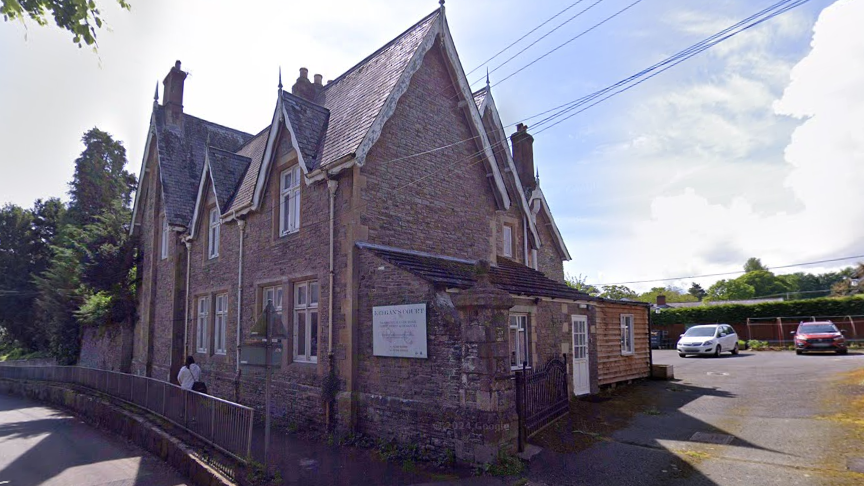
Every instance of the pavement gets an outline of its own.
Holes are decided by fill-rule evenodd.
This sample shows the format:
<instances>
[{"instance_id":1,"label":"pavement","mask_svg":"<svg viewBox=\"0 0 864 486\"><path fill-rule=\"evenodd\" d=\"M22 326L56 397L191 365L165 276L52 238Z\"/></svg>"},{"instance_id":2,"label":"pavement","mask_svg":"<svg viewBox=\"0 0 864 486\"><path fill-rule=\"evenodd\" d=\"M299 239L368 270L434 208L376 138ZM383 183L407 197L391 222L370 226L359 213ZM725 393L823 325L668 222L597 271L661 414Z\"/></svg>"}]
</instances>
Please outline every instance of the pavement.
<instances>
[{"instance_id":1,"label":"pavement","mask_svg":"<svg viewBox=\"0 0 864 486\"><path fill-rule=\"evenodd\" d=\"M31 400L0 394L0 485L23 486L185 486L184 480L167 465L154 456L112 434L103 432L88 425L71 415Z\"/></svg>"},{"instance_id":2,"label":"pavement","mask_svg":"<svg viewBox=\"0 0 864 486\"><path fill-rule=\"evenodd\" d=\"M589 448L577 453L562 453L546 449L530 464L523 484L532 485L784 485L864 485L864 475L848 471L847 465L864 456L864 443L860 440L864 417L835 420L834 417L849 417L850 402L862 403L864 384L859 378L854 386L842 382L848 372L864 371L864 355L855 353L844 356L826 354L797 356L792 352L743 352L737 356L724 355L720 358L680 358L675 351L654 351L654 364L673 364L676 382L649 381L631 387L627 401L644 404L642 411L633 415L626 426L604 437ZM502 479L499 484L513 484L512 479Z\"/></svg>"}]
</instances>

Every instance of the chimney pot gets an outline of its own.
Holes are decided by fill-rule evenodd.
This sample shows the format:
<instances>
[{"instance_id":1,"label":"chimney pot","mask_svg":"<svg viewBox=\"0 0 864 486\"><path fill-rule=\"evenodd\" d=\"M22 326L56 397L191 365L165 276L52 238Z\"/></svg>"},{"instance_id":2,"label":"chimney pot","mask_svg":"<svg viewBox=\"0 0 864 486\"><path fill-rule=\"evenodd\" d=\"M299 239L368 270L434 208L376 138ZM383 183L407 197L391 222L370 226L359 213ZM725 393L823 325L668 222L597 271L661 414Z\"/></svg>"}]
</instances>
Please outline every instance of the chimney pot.
<instances>
[{"instance_id":1,"label":"chimney pot","mask_svg":"<svg viewBox=\"0 0 864 486\"><path fill-rule=\"evenodd\" d=\"M300 78L304 79L308 79L308 69L303 67L299 68Z\"/></svg>"},{"instance_id":2,"label":"chimney pot","mask_svg":"<svg viewBox=\"0 0 864 486\"><path fill-rule=\"evenodd\" d=\"M657 306L663 306L667 305L666 302L666 296L664 295L658 295L656 298L656 302Z\"/></svg>"},{"instance_id":3,"label":"chimney pot","mask_svg":"<svg viewBox=\"0 0 864 486\"><path fill-rule=\"evenodd\" d=\"M322 85L323 77L321 74L315 74L314 77L314 84L319 85L319 86Z\"/></svg>"}]
</instances>

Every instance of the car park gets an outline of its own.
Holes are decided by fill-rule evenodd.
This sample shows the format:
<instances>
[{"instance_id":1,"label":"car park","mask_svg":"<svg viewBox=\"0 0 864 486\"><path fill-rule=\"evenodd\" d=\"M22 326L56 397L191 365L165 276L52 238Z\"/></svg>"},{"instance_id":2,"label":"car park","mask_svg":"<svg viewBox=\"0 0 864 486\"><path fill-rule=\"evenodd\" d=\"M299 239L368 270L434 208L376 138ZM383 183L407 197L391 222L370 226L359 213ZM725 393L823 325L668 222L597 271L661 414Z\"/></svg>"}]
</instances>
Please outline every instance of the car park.
<instances>
[{"instance_id":1,"label":"car park","mask_svg":"<svg viewBox=\"0 0 864 486\"><path fill-rule=\"evenodd\" d=\"M712 355L718 358L721 353L727 351L736 356L739 352L738 341L738 336L732 327L727 324L711 324L709 325L700 325L689 327L684 334L681 335L676 347L680 357L685 357L688 355Z\"/></svg>"},{"instance_id":2,"label":"car park","mask_svg":"<svg viewBox=\"0 0 864 486\"><path fill-rule=\"evenodd\" d=\"M829 321L818 321L814 322L801 322L797 330L792 332L794 336L796 354L800 355L806 352L817 352L832 351L838 354L846 354L848 350L845 338L843 331L839 330L833 322Z\"/></svg>"}]
</instances>

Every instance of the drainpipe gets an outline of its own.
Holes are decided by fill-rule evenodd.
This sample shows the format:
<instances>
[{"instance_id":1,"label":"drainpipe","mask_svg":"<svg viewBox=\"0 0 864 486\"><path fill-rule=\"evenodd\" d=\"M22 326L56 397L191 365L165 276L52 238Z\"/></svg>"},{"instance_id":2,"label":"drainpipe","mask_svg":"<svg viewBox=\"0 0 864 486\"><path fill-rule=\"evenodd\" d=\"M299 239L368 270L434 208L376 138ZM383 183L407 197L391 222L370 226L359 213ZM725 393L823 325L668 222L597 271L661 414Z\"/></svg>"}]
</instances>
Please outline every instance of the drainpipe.
<instances>
[{"instance_id":1,"label":"drainpipe","mask_svg":"<svg viewBox=\"0 0 864 486\"><path fill-rule=\"evenodd\" d=\"M187 256L186 280L184 324L184 338L183 347L184 353L183 360L185 363L186 356L189 356L188 345L189 317L190 296L189 294L190 284L191 262L191 241L187 239L184 239L184 243L186 248Z\"/></svg>"},{"instance_id":2,"label":"drainpipe","mask_svg":"<svg viewBox=\"0 0 864 486\"><path fill-rule=\"evenodd\" d=\"M336 192L338 187L338 181L334 179L328 179L327 184L330 196L329 213L329 276L328 329L328 354L333 355L332 347L333 331L334 288L334 213Z\"/></svg>"},{"instance_id":3,"label":"drainpipe","mask_svg":"<svg viewBox=\"0 0 864 486\"><path fill-rule=\"evenodd\" d=\"M529 260L528 248L527 231L527 226L528 222L526 217L523 214L523 253L525 265L530 267Z\"/></svg>"},{"instance_id":4,"label":"drainpipe","mask_svg":"<svg viewBox=\"0 0 864 486\"><path fill-rule=\"evenodd\" d=\"M243 270L244 238L245 240L245 227L246 223L245 219L238 219L237 222L240 234L238 266L237 293L236 345L236 372L239 379L240 367L240 354L241 338L242 334L241 330L242 322L242 292ZM236 218L236 214L232 217Z\"/></svg>"},{"instance_id":5,"label":"drainpipe","mask_svg":"<svg viewBox=\"0 0 864 486\"><path fill-rule=\"evenodd\" d=\"M653 351L651 347L651 340L652 322L653 318L652 316L653 312L650 305L648 307L648 345L649 367L649 378L653 378Z\"/></svg>"}]
</instances>

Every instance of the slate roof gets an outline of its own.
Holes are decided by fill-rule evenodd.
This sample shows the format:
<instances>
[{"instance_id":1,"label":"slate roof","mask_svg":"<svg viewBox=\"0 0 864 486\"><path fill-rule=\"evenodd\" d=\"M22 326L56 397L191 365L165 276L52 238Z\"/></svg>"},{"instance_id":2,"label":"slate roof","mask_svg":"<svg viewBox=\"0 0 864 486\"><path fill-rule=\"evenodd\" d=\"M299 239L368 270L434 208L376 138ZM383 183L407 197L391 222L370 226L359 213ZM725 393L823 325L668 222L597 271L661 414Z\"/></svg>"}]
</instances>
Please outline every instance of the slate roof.
<instances>
[{"instance_id":1,"label":"slate roof","mask_svg":"<svg viewBox=\"0 0 864 486\"><path fill-rule=\"evenodd\" d=\"M222 214L226 213L237 190L239 185L245 174L251 162L250 158L212 147L208 147L208 158L210 176L212 180L218 206Z\"/></svg>"},{"instance_id":2,"label":"slate roof","mask_svg":"<svg viewBox=\"0 0 864 486\"><path fill-rule=\"evenodd\" d=\"M270 127L268 126L260 132L245 145L237 150L237 154L250 158L250 164L230 205L226 210L234 209L236 207L240 207L251 202L253 197L258 174L263 160L264 153L266 149Z\"/></svg>"},{"instance_id":3,"label":"slate roof","mask_svg":"<svg viewBox=\"0 0 864 486\"><path fill-rule=\"evenodd\" d=\"M440 15L440 9L436 10L424 18L374 53L325 86L315 101L330 111L329 125L318 163L325 166L351 154L355 153L414 54L431 27Z\"/></svg>"},{"instance_id":4,"label":"slate roof","mask_svg":"<svg viewBox=\"0 0 864 486\"><path fill-rule=\"evenodd\" d=\"M318 167L320 160L318 156L328 124L330 114L329 110L288 92L282 92L283 105L296 137L296 141L309 170L313 170Z\"/></svg>"},{"instance_id":5,"label":"slate roof","mask_svg":"<svg viewBox=\"0 0 864 486\"><path fill-rule=\"evenodd\" d=\"M391 264L416 275L434 284L451 288L468 289L476 283L475 272L476 261L453 258L359 242L356 246L370 251ZM502 259L492 266L490 272L490 282L496 287L512 295L555 298L571 300L591 301L600 300L547 277L542 273L517 262L506 259Z\"/></svg>"},{"instance_id":6,"label":"slate roof","mask_svg":"<svg viewBox=\"0 0 864 486\"><path fill-rule=\"evenodd\" d=\"M206 146L210 146L230 151L234 151L250 139L252 135L200 119L184 113L182 128L165 122L165 109L161 106L155 106L155 130L165 209L168 221L170 225L188 226L192 218L205 159Z\"/></svg>"},{"instance_id":7,"label":"slate roof","mask_svg":"<svg viewBox=\"0 0 864 486\"><path fill-rule=\"evenodd\" d=\"M486 98L488 92L487 87L484 87L473 93L473 97L476 105L479 110Z\"/></svg>"}]
</instances>

